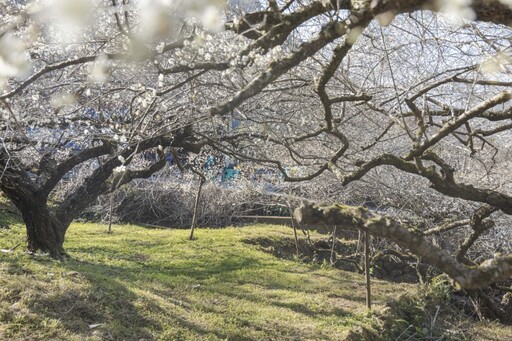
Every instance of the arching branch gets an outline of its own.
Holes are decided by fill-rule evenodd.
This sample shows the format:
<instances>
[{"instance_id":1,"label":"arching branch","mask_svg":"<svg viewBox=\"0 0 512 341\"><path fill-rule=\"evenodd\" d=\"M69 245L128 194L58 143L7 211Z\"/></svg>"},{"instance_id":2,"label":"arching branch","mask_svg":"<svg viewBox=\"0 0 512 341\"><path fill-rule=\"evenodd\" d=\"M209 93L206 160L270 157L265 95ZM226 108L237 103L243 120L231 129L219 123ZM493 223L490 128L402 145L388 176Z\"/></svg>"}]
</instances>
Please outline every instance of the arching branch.
<instances>
[{"instance_id":1,"label":"arching branch","mask_svg":"<svg viewBox=\"0 0 512 341\"><path fill-rule=\"evenodd\" d=\"M375 214L361 207L352 207L335 204L330 206L325 206L307 203L295 210L294 216L298 222L309 224L329 224L359 229L368 232L373 235L385 238L394 242L403 248L420 257L426 262L437 267L448 275L464 289L474 289L487 286L492 283L503 280L509 280L512 276L512 255L490 259L477 266L466 266L442 249L434 245L419 232L390 218Z\"/></svg>"}]
</instances>

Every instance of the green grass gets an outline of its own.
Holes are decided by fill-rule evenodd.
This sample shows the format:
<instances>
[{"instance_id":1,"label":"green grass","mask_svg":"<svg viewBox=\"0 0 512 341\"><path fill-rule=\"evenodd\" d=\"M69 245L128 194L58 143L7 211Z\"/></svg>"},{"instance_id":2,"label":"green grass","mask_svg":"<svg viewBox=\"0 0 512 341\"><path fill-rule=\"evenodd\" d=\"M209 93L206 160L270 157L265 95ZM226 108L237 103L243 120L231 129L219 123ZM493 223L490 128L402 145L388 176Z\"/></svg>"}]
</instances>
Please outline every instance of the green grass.
<instances>
[{"instance_id":1,"label":"green grass","mask_svg":"<svg viewBox=\"0 0 512 341\"><path fill-rule=\"evenodd\" d=\"M279 259L246 241L256 238L292 238L292 231L286 227L263 225L242 228L202 229L197 231L197 240L189 241L187 230L158 230L126 225L114 227L114 233L110 236L103 225L75 223L69 230L65 247L71 258L62 262L51 260L46 257L26 255L20 246L13 253L0 253L0 336L6 339L49 339L78 340L96 338L131 340L150 339L173 340L243 340L342 339L352 330L378 331L382 323L376 316L365 311L363 276L326 267L303 264L297 261ZM378 310L400 290L409 290L410 286L375 281L375 298ZM9 248L25 240L22 225L14 224L11 228L0 230L0 248ZM94 324L102 324L95 328L89 328Z\"/></svg>"},{"instance_id":2,"label":"green grass","mask_svg":"<svg viewBox=\"0 0 512 341\"><path fill-rule=\"evenodd\" d=\"M0 220L0 248L9 249L21 242L13 252L0 253L0 340L336 340L385 339L393 324L391 311L385 304L408 293L413 296L418 292L418 286L373 280L375 310L370 313L365 308L364 276L323 266L276 258L269 249L272 239L281 247L280 241L293 238L293 231L286 227L267 225L220 229L200 229L196 231L197 240L188 241L188 230L152 229L129 225L115 226L110 236L105 225L74 223L69 230L65 246L70 258L64 261L56 261L40 255L31 256L24 253L24 229L13 217L7 222L5 214ZM484 339L495 329L500 340L511 330L498 326L476 324ZM264 248L254 242L263 239L267 242ZM468 327L463 325L453 329Z\"/></svg>"}]
</instances>

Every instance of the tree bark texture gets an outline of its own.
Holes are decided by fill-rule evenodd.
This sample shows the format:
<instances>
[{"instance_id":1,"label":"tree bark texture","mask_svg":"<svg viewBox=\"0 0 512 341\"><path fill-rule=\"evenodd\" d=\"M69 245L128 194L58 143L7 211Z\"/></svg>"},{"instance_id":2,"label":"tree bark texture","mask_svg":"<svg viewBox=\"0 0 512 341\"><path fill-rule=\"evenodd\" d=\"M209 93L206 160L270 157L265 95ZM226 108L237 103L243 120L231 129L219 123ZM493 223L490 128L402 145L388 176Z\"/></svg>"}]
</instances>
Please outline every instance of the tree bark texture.
<instances>
[{"instance_id":1,"label":"tree bark texture","mask_svg":"<svg viewBox=\"0 0 512 341\"><path fill-rule=\"evenodd\" d=\"M477 266L469 266L459 262L456 258L444 250L431 243L421 232L387 217L375 214L362 207L353 207L336 204L328 206L306 203L295 210L295 217L298 222L314 224L332 224L355 228L392 241L420 257L427 263L436 267L447 274L461 287L465 289L476 289L488 286L489 284L504 280L512 279L512 255L496 257L485 261Z\"/></svg>"}]
</instances>

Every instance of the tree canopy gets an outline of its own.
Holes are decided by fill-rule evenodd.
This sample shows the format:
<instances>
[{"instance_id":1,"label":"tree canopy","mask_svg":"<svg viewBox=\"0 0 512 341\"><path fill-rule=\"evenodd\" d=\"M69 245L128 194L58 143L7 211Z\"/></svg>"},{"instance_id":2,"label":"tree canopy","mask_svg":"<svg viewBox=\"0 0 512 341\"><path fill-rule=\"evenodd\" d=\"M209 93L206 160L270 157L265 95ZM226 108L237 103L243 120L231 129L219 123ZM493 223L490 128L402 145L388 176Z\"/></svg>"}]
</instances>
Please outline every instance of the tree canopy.
<instances>
[{"instance_id":1,"label":"tree canopy","mask_svg":"<svg viewBox=\"0 0 512 341\"><path fill-rule=\"evenodd\" d=\"M465 203L465 219L447 219L414 234L398 222L349 210L343 211L341 222L355 218L355 226L390 239L447 272L464 287L477 287L512 276L512 256L494 257L475 271L466 254L480 235L493 228L492 214L512 215L511 159L512 5L509 0L439 1L364 0L278 1L213 1L115 0L8 1L1 3L0 52L0 114L0 188L20 210L26 224L30 250L42 250L57 258L64 254L64 235L72 220L101 195L109 193L136 178L146 178L165 167L167 155L179 152L197 153L212 149L248 162L257 162L282 171L285 181L306 181L332 173L345 188L372 176L386 192L384 184L399 172L402 189L427 201L438 194L441 205ZM470 226L472 235L458 248L455 255L431 247L428 236L462 226ZM61 180L78 168L84 174L79 183L62 197L52 197ZM243 121L239 129L225 129L235 115ZM291 166L300 166L300 174L290 174ZM317 220L334 218L316 213Z\"/></svg>"}]
</instances>

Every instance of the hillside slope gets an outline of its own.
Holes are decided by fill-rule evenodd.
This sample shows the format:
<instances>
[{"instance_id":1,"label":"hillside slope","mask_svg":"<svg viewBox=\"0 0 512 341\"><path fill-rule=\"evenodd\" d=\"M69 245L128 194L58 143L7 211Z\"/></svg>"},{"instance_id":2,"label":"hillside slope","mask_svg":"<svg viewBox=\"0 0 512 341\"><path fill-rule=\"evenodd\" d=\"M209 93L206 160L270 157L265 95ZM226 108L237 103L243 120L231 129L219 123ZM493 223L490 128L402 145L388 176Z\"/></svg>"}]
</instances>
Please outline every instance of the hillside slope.
<instances>
[{"instance_id":1,"label":"hillside slope","mask_svg":"<svg viewBox=\"0 0 512 341\"><path fill-rule=\"evenodd\" d=\"M164 230L125 225L116 227L110 236L103 225L77 223L72 226L65 245L71 259L61 262L52 260L45 256L24 254L21 246L10 252L0 252L0 340L281 340L328 340L385 338L383 314L390 314L385 304L408 292L414 295L417 286L374 280L375 311L369 314L365 308L363 276L323 266L304 264L298 261L278 259L250 241L260 238L273 239L292 238L292 231L287 227L260 225L242 228L202 229L197 231L197 240L189 241L185 230ZM9 249L25 240L22 225L11 223L0 230L0 248ZM497 337L503 337L508 330L498 331Z\"/></svg>"}]
</instances>

